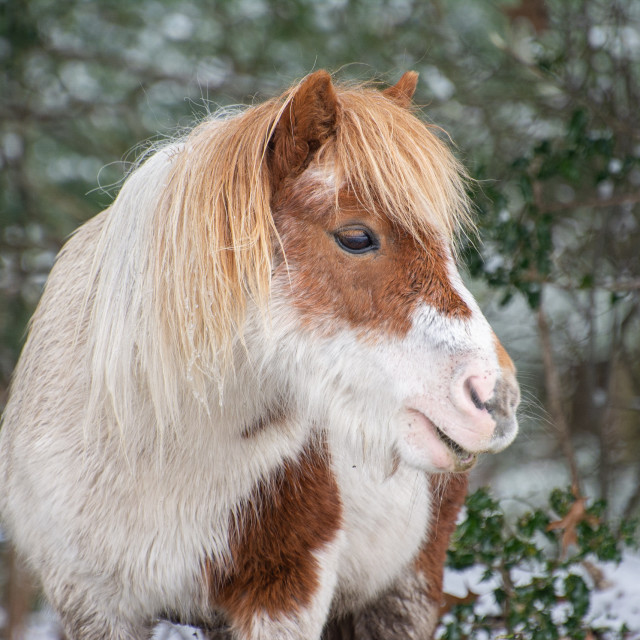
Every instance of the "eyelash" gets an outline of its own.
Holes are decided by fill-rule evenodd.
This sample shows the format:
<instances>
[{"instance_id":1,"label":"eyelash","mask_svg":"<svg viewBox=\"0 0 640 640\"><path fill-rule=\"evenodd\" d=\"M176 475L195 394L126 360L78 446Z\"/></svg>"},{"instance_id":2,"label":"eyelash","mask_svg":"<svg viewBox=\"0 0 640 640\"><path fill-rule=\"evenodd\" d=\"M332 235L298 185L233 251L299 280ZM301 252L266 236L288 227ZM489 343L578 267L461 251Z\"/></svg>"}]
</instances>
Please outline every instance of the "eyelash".
<instances>
[{"instance_id":1,"label":"eyelash","mask_svg":"<svg viewBox=\"0 0 640 640\"><path fill-rule=\"evenodd\" d=\"M375 234L367 228L361 227L352 227L337 230L334 234L335 241L341 249L349 253L356 254L364 254L379 249L379 242ZM350 244L350 240L355 241Z\"/></svg>"}]
</instances>

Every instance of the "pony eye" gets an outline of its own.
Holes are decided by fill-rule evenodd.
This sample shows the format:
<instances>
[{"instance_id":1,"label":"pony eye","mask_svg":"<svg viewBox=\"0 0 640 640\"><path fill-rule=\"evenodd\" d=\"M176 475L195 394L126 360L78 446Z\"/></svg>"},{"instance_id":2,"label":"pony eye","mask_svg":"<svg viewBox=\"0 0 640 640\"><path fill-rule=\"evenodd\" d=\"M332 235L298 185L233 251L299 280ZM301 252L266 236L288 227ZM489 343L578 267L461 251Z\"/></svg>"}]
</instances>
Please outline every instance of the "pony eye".
<instances>
[{"instance_id":1,"label":"pony eye","mask_svg":"<svg viewBox=\"0 0 640 640\"><path fill-rule=\"evenodd\" d=\"M347 228L336 231L334 234L335 239L340 248L350 253L357 253L355 254L365 253L379 248L379 244L374 234L369 230L365 228Z\"/></svg>"}]
</instances>

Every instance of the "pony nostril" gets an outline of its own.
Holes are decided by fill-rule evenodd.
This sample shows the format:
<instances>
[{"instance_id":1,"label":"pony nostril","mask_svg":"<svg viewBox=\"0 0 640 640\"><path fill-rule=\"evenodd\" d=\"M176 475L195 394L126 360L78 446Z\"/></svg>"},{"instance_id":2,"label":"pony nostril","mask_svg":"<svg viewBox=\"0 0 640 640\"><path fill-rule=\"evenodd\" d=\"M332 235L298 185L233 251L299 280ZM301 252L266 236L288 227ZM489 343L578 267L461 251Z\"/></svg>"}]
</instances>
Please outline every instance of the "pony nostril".
<instances>
[{"instance_id":1,"label":"pony nostril","mask_svg":"<svg viewBox=\"0 0 640 640\"><path fill-rule=\"evenodd\" d=\"M489 404L493 399L496 383L496 374L490 370L485 370L482 364L470 367L459 377L453 381L452 397L457 410L471 419L479 421L484 424L488 419Z\"/></svg>"},{"instance_id":2,"label":"pony nostril","mask_svg":"<svg viewBox=\"0 0 640 640\"><path fill-rule=\"evenodd\" d=\"M486 405L481 399L472 382L471 377L465 381L465 388L475 407L479 410L486 410Z\"/></svg>"}]
</instances>

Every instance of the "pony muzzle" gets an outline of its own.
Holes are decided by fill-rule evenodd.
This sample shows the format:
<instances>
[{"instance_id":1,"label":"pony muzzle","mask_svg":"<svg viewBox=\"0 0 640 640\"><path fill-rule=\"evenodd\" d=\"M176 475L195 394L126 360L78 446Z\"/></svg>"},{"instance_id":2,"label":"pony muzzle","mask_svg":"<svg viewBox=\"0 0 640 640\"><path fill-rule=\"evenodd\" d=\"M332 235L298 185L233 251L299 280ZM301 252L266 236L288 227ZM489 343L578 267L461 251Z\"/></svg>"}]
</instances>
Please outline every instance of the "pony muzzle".
<instances>
[{"instance_id":1,"label":"pony muzzle","mask_svg":"<svg viewBox=\"0 0 640 640\"><path fill-rule=\"evenodd\" d=\"M467 367L463 373L455 377L449 388L450 406L434 404L426 397L414 397L407 406L407 419L404 439L409 448L426 467L435 471L465 471L474 465L480 453L496 453L507 447L515 438L518 428L516 412L520 397L519 388L512 370L493 371Z\"/></svg>"},{"instance_id":2,"label":"pony muzzle","mask_svg":"<svg viewBox=\"0 0 640 640\"><path fill-rule=\"evenodd\" d=\"M450 390L453 407L457 414L451 424L461 426L446 434L473 452L496 452L502 450L512 442L517 432L516 410L520 401L520 391L515 375L515 371L509 359L508 365L497 368L488 368L484 362L480 361L470 363L461 374L454 378Z\"/></svg>"}]
</instances>

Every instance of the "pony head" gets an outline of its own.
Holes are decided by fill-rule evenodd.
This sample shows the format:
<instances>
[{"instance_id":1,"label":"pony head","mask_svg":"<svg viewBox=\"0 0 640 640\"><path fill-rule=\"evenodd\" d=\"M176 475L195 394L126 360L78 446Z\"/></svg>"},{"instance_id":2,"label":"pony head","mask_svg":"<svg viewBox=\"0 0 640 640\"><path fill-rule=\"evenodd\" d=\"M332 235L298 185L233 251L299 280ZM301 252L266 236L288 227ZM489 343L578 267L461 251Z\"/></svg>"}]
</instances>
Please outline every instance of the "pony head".
<instances>
[{"instance_id":1,"label":"pony head","mask_svg":"<svg viewBox=\"0 0 640 640\"><path fill-rule=\"evenodd\" d=\"M205 377L215 370L227 384L232 377L248 396L261 398L241 421L265 425L267 415L295 415L297 420L353 436L370 448L430 471L464 470L473 464L478 453L501 451L518 432L515 412L520 397L513 364L462 282L455 265L455 237L470 221L463 169L436 133L414 115L410 106L418 74L407 72L397 85L386 90L335 86L329 74L318 70L278 99L258 105L230 118L205 122L193 131L173 160L159 207L163 218L156 237L155 313L164 318L165 331L185 362L196 362Z\"/></svg>"}]
</instances>

